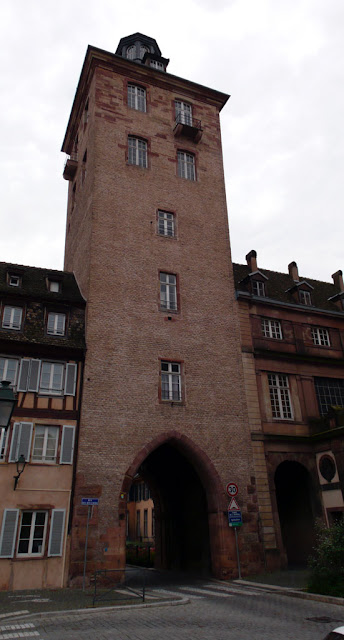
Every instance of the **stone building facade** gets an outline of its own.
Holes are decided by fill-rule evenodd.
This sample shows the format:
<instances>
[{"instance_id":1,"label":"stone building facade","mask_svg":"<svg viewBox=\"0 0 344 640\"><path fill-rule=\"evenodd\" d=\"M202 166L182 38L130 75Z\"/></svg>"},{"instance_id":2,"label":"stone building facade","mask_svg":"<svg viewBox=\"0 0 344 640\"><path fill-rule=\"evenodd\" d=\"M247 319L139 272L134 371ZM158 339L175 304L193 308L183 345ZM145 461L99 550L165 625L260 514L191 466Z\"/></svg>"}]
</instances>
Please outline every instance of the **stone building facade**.
<instances>
[{"instance_id":1,"label":"stone building facade","mask_svg":"<svg viewBox=\"0 0 344 640\"><path fill-rule=\"evenodd\" d=\"M237 575L234 531L228 527L226 484L237 482L244 523L239 535L243 573L257 570L261 563L257 499L241 359L239 327L230 256L219 115L229 96L167 73L168 60L162 57L156 41L139 33L122 39L115 54L88 46L62 149L69 156L63 175L69 182L66 239L65 268L75 273L87 303L87 342L74 507L71 559L71 581L76 584L82 574L86 516L79 502L84 495L99 497L99 508L95 508L89 531L88 574L96 568L122 568L125 561L126 516L128 492L136 474L149 484L155 511L156 562L159 567L210 571L218 577L229 578Z\"/></svg>"},{"instance_id":2,"label":"stone building facade","mask_svg":"<svg viewBox=\"0 0 344 640\"><path fill-rule=\"evenodd\" d=\"M0 467L1 489L0 523L0 589L10 590L66 587L68 580L71 505L84 351L84 318L85 302L81 295L73 274L0 262L0 380L10 381L18 400L8 430L0 429ZM25 465L15 485L14 478L18 471L16 463L22 455Z\"/></svg>"},{"instance_id":3,"label":"stone building facade","mask_svg":"<svg viewBox=\"0 0 344 640\"><path fill-rule=\"evenodd\" d=\"M314 521L319 518L328 525L344 516L344 463L344 289L342 271L337 271L333 276L333 284L299 276L297 264L292 261L286 274L258 268L256 251L251 251L247 256L247 265L233 264L240 319L242 355L252 443L254 454L259 509L264 532L264 545L266 564L271 567L305 563L314 541Z\"/></svg>"}]
</instances>

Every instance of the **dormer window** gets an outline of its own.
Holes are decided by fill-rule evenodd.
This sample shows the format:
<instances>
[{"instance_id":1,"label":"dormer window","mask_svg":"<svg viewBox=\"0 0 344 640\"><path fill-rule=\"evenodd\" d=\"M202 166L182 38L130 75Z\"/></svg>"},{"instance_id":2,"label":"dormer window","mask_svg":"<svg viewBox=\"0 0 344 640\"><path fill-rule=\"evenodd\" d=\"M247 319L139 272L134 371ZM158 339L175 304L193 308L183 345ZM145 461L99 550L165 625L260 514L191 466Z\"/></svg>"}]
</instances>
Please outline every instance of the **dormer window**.
<instances>
[{"instance_id":1,"label":"dormer window","mask_svg":"<svg viewBox=\"0 0 344 640\"><path fill-rule=\"evenodd\" d=\"M312 301L310 292L302 289L300 289L299 292L299 300L300 304L307 306L311 306L312 305Z\"/></svg>"},{"instance_id":2,"label":"dormer window","mask_svg":"<svg viewBox=\"0 0 344 640\"><path fill-rule=\"evenodd\" d=\"M8 279L8 284L11 286L15 287L19 287L21 283L21 279L20 276L13 274L9 274Z\"/></svg>"},{"instance_id":3,"label":"dormer window","mask_svg":"<svg viewBox=\"0 0 344 640\"><path fill-rule=\"evenodd\" d=\"M60 288L61 284L59 281L53 280L48 280L48 288L50 292L54 292L56 293L60 292Z\"/></svg>"},{"instance_id":4,"label":"dormer window","mask_svg":"<svg viewBox=\"0 0 344 640\"><path fill-rule=\"evenodd\" d=\"M151 67L160 71L165 71L165 68L163 63L157 60L152 60L151 59L150 64Z\"/></svg>"},{"instance_id":5,"label":"dormer window","mask_svg":"<svg viewBox=\"0 0 344 640\"><path fill-rule=\"evenodd\" d=\"M133 60L136 56L136 46L133 45L133 46L128 47L126 54L127 59Z\"/></svg>"},{"instance_id":6,"label":"dormer window","mask_svg":"<svg viewBox=\"0 0 344 640\"><path fill-rule=\"evenodd\" d=\"M261 281L257 280L252 280L252 294L261 297L265 297L266 294L265 289L265 283Z\"/></svg>"}]
</instances>

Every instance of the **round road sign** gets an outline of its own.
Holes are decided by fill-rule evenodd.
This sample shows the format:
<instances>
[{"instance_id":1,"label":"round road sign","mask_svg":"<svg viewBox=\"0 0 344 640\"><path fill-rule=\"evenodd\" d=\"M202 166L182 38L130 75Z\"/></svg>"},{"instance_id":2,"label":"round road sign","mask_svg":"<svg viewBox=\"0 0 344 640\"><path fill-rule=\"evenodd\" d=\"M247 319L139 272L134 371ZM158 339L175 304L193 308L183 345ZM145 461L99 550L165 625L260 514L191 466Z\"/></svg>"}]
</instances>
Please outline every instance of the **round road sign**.
<instances>
[{"instance_id":1,"label":"round road sign","mask_svg":"<svg viewBox=\"0 0 344 640\"><path fill-rule=\"evenodd\" d=\"M231 482L232 483L227 484L226 490L229 497L233 497L237 495L238 493L238 487L235 483Z\"/></svg>"}]
</instances>

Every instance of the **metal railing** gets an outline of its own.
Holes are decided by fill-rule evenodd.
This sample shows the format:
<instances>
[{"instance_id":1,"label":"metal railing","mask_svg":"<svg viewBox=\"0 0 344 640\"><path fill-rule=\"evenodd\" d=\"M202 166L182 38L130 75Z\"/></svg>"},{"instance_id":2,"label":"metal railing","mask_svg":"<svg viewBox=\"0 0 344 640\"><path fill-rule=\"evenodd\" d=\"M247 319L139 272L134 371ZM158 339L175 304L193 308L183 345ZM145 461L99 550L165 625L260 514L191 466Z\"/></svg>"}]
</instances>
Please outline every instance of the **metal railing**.
<instances>
[{"instance_id":1,"label":"metal railing","mask_svg":"<svg viewBox=\"0 0 344 640\"><path fill-rule=\"evenodd\" d=\"M125 601L130 602L137 599L143 602L145 601L145 588L146 582L145 569L135 567L110 570L99 570L94 572L94 584L93 607L99 602L104 602Z\"/></svg>"},{"instance_id":2,"label":"metal railing","mask_svg":"<svg viewBox=\"0 0 344 640\"><path fill-rule=\"evenodd\" d=\"M180 113L176 115L175 126L179 124L180 124L194 128L200 130L202 129L201 125L201 121L196 119L191 116L186 115L182 113Z\"/></svg>"}]
</instances>

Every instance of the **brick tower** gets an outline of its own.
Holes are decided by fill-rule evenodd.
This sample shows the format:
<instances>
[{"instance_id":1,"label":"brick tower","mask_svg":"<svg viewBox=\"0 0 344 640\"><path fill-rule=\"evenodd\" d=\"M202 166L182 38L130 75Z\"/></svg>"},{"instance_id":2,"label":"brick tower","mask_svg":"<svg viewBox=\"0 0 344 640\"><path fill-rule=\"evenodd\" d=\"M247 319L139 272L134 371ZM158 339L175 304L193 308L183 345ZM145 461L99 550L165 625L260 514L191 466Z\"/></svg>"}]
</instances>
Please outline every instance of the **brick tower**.
<instances>
[{"instance_id":1,"label":"brick tower","mask_svg":"<svg viewBox=\"0 0 344 640\"><path fill-rule=\"evenodd\" d=\"M232 276L220 132L219 113L229 96L167 73L168 60L163 58L155 40L138 33L121 40L115 54L88 46L62 149L69 155L63 175L69 182L65 262L65 269L74 272L87 302L87 345L74 502L70 574L74 582L82 573L87 508L80 506L81 496L100 497L90 524L87 571L125 566L126 504L131 483L137 473L149 484L154 501L156 526L156 563L158 567L210 571L219 578L237 575L234 532L228 527L226 485L232 480L239 485L238 499L245 521L239 535L243 573L256 569L260 561L257 527L257 511L251 449L244 395L238 324Z\"/></svg>"}]
</instances>

